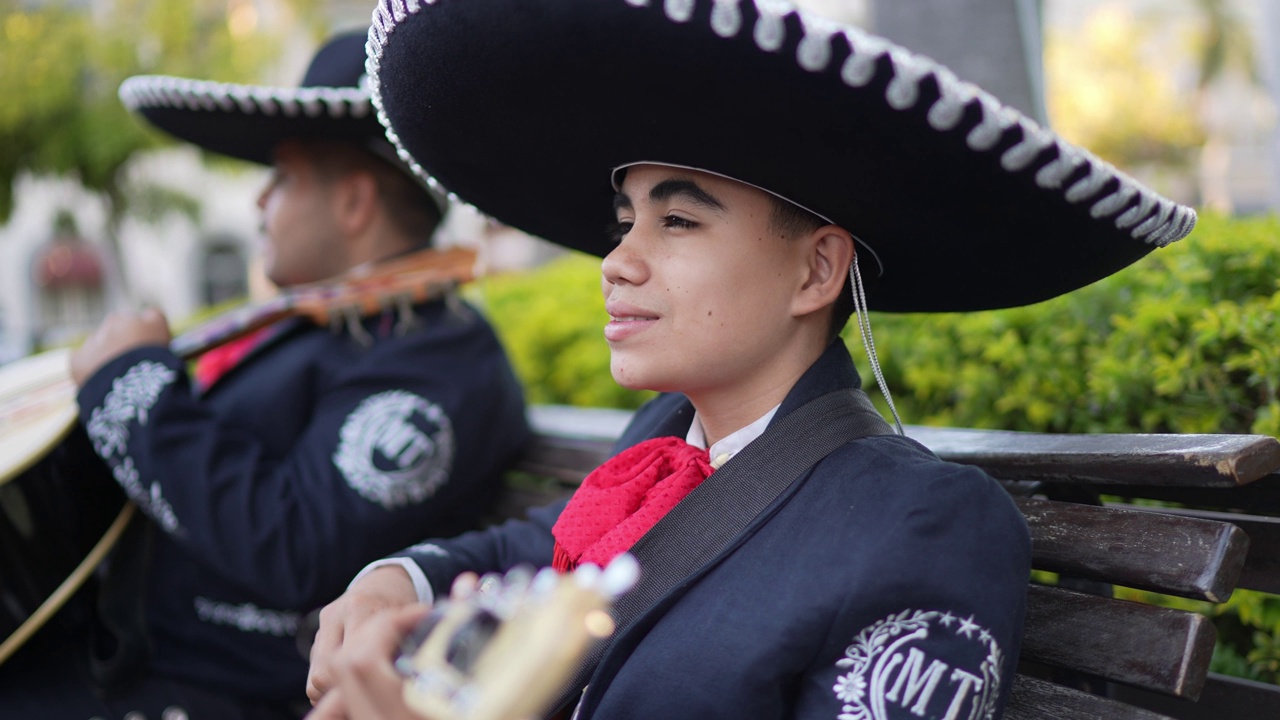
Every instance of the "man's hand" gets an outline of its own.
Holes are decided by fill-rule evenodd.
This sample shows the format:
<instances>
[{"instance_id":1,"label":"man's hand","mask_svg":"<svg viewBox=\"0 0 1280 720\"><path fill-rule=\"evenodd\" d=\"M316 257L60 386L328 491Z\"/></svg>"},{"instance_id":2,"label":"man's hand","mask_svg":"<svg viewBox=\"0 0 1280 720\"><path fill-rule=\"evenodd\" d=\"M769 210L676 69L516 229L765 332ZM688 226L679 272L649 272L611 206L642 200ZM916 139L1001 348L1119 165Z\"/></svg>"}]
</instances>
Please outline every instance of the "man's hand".
<instances>
[{"instance_id":1,"label":"man's hand","mask_svg":"<svg viewBox=\"0 0 1280 720\"><path fill-rule=\"evenodd\" d=\"M403 690L404 678L395 671L392 661L400 642L429 613L430 607L423 604L413 604L379 612L358 627L358 631L348 636L348 640L330 664L336 684L320 701L308 717L312 720L343 720L350 718L365 720L422 720L404 701Z\"/></svg>"},{"instance_id":2,"label":"man's hand","mask_svg":"<svg viewBox=\"0 0 1280 720\"><path fill-rule=\"evenodd\" d=\"M79 388L100 368L108 362L130 350L144 346L167 345L172 337L167 321L162 313L155 309L146 309L139 313L111 313L81 346L72 353L70 363L73 380Z\"/></svg>"},{"instance_id":3,"label":"man's hand","mask_svg":"<svg viewBox=\"0 0 1280 720\"><path fill-rule=\"evenodd\" d=\"M336 683L336 665L345 642L352 636L353 630L380 611L399 608L417 603L418 598L408 573L398 566L384 566L369 572L337 599L321 610L319 627L311 650L306 692L313 705L319 703L321 699ZM389 650L385 658L389 664L391 655Z\"/></svg>"}]
</instances>

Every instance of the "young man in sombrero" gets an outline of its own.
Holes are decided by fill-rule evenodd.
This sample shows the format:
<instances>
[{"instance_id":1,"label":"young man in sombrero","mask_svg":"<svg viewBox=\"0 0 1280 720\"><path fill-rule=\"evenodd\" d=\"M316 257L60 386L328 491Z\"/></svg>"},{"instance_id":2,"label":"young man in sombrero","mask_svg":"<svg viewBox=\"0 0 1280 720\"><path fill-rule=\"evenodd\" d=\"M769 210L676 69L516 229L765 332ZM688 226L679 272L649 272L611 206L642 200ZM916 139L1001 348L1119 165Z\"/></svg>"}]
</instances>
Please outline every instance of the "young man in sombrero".
<instances>
[{"instance_id":1,"label":"young man in sombrero","mask_svg":"<svg viewBox=\"0 0 1280 720\"><path fill-rule=\"evenodd\" d=\"M580 718L842 718L847 720L996 718L1005 706L1017 661L1029 563L1028 529L1003 488L979 470L942 462L920 445L873 422L828 433L857 415L859 377L837 332L854 303L888 311L976 310L1037 302L1099 279L1191 231L1195 213L1158 196L926 59L856 29L839 27L772 0L441 0L379 6L369 40L370 72L388 136L414 159L416 168L500 221L601 256L613 375L622 385L665 392L636 414L613 459L592 474L570 501L493 530L420 545L363 573L322 615L307 689L321 717L408 717L391 659L398 639L461 572L501 572L521 563L569 568L631 551L641 560L640 586L622 599L620 626L599 658L572 682L568 696ZM647 581L660 586L630 608Z\"/></svg>"},{"instance_id":2,"label":"young man in sombrero","mask_svg":"<svg viewBox=\"0 0 1280 720\"><path fill-rule=\"evenodd\" d=\"M471 528L496 496L499 473L527 438L522 393L491 326L460 300L438 299L388 310L333 330L299 320L277 324L217 363L200 363L193 378L168 347L169 329L158 312L110 318L72 357L82 416L89 438L123 489L147 517L115 552L101 593L102 611L91 626L68 638L50 626L0 670L0 716L8 718L124 718L295 718L309 706L303 694L306 663L297 638L305 615L338 595L360 567L419 538L425 529L450 535ZM349 269L428 248L443 208L395 155L374 115L364 80L365 32L336 36L317 52L299 88L253 87L162 77L133 77L120 89L123 101L153 125L208 150L274 167L258 202L267 239L265 268L272 281L285 287L326 280Z\"/></svg>"}]
</instances>

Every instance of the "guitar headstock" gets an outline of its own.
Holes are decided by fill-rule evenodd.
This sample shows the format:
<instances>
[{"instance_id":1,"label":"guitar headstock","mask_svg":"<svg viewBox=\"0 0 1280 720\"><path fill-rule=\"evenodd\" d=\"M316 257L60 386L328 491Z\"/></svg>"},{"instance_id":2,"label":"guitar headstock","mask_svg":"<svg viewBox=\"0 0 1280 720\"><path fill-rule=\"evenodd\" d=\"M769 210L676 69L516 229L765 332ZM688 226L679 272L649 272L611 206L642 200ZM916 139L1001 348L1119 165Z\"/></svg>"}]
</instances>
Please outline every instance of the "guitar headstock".
<instances>
[{"instance_id":1,"label":"guitar headstock","mask_svg":"<svg viewBox=\"0 0 1280 720\"><path fill-rule=\"evenodd\" d=\"M603 571L591 564L563 576L548 568L536 573L527 568L516 568L504 576L488 575L469 586L456 587L450 598L436 605L432 612L407 639L395 666L405 676L404 699L411 708L429 720L520 720L541 716L571 679L581 659L591 646L612 634L615 625L608 611L614 598L633 587L640 570L631 555L621 555Z\"/></svg>"}]
</instances>

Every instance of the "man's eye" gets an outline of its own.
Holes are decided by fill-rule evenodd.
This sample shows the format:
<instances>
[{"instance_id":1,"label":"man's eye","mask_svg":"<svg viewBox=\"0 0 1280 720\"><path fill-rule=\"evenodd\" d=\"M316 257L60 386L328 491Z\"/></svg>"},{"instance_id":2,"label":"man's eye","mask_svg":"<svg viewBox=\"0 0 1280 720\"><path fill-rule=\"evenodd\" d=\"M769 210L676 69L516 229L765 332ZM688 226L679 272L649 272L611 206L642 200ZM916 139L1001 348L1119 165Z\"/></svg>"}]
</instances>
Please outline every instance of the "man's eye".
<instances>
[{"instance_id":1,"label":"man's eye","mask_svg":"<svg viewBox=\"0 0 1280 720\"><path fill-rule=\"evenodd\" d=\"M674 215L668 215L663 218L663 226L667 228L680 229L689 229L697 227L697 223L682 217Z\"/></svg>"},{"instance_id":2,"label":"man's eye","mask_svg":"<svg viewBox=\"0 0 1280 720\"><path fill-rule=\"evenodd\" d=\"M615 244L620 243L625 236L629 233L633 226L633 221L620 221L607 226L607 233L608 239Z\"/></svg>"}]
</instances>

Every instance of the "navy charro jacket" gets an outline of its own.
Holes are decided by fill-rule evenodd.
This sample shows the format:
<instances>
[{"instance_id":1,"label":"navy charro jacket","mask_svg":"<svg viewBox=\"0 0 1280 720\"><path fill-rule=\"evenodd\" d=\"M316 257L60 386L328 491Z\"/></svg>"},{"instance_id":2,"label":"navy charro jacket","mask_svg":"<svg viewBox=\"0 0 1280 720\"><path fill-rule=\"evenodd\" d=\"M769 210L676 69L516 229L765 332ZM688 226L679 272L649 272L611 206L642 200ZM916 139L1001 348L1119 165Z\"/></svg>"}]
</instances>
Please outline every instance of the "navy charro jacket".
<instances>
[{"instance_id":1,"label":"navy charro jacket","mask_svg":"<svg viewBox=\"0 0 1280 720\"><path fill-rule=\"evenodd\" d=\"M335 598L361 566L422 536L424 529L448 535L472 528L498 492L501 471L528 438L522 393L496 336L479 314L464 305L437 301L415 307L416 324L405 334L395 332L392 314L364 320L372 345L301 322L286 322L202 395L194 394L182 362L166 348L133 350L100 369L79 392L81 419L95 448L125 492L157 526L141 601L152 647L150 671L244 699L279 702L303 698L307 665L295 638L303 615Z\"/></svg>"},{"instance_id":2,"label":"navy charro jacket","mask_svg":"<svg viewBox=\"0 0 1280 720\"><path fill-rule=\"evenodd\" d=\"M858 720L901 718L948 720L999 717L1013 679L1023 619L1030 558L1030 538L1021 514L999 485L976 468L943 462L917 443L901 436L873 436L850 442L813 467L748 526L733 543L614 638L591 679L579 707L579 718L624 719L788 718ZM502 571L521 563L550 564L552 543L549 531L563 503L531 513L530 519L445 541L422 544L404 552L421 566L434 588L446 588L460 570ZM844 344L836 342L800 380L779 409L774 420L827 391L859 385ZM622 448L654 436L685 436L694 412L685 397L668 394L640 409L618 445Z\"/></svg>"}]
</instances>

